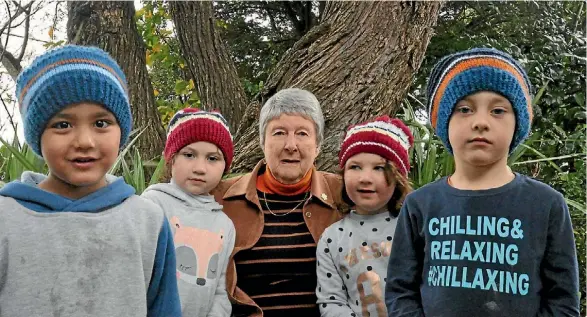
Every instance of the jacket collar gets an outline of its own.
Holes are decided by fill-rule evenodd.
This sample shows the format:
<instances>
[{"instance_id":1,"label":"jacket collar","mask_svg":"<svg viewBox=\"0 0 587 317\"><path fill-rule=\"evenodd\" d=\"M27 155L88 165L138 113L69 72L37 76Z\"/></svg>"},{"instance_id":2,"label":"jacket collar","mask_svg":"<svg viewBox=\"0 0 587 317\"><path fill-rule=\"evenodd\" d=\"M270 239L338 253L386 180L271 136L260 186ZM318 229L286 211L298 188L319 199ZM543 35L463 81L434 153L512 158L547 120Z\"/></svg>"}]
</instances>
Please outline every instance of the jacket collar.
<instances>
[{"instance_id":1,"label":"jacket collar","mask_svg":"<svg viewBox=\"0 0 587 317\"><path fill-rule=\"evenodd\" d=\"M252 172L244 175L230 187L224 195L222 199L227 199L239 196L245 196L246 199L256 205L261 209L257 193L256 180L260 170L265 167L266 163L263 158L255 167ZM316 199L327 205L332 209L336 209L333 198L335 196L331 192L327 182L323 175L314 168L316 167L312 167L312 175L310 192Z\"/></svg>"}]
</instances>

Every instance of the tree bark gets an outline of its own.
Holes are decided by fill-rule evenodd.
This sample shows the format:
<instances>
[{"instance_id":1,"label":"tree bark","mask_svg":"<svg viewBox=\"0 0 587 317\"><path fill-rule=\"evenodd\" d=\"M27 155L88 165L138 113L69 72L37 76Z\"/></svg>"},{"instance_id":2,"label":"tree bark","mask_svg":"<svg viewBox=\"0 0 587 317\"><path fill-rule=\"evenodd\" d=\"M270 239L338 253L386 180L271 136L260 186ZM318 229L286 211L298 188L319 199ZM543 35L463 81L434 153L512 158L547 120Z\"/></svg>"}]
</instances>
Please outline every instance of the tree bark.
<instances>
[{"instance_id":1,"label":"tree bark","mask_svg":"<svg viewBox=\"0 0 587 317\"><path fill-rule=\"evenodd\" d=\"M357 123L378 115L395 113L399 108L422 61L441 7L441 2L345 2L333 1L326 4L321 23L313 28L292 47L284 56L268 79L263 90L247 108L236 136L236 156L231 167L234 172L250 171L263 155L259 146L258 121L259 106L280 89L291 87L303 88L313 92L321 103L326 123L324 141L317 162L318 170L335 171L338 164L338 152L345 128L351 123Z\"/></svg>"},{"instance_id":2,"label":"tree bark","mask_svg":"<svg viewBox=\"0 0 587 317\"><path fill-rule=\"evenodd\" d=\"M165 131L162 126L159 114L154 101L153 90L146 66L146 49L137 31L134 19L135 11L133 2L127 1L75 1L67 3L68 13L67 31L68 41L74 44L97 46L108 52L119 64L127 77L133 121L133 128L139 131L146 129L135 144L144 158L151 159L161 154L165 140Z\"/></svg>"},{"instance_id":3,"label":"tree bark","mask_svg":"<svg viewBox=\"0 0 587 317\"><path fill-rule=\"evenodd\" d=\"M230 56L229 51L216 28L216 21L213 14L212 1L170 1L169 6L183 55L186 60L191 76L194 81L203 109L219 109L227 119L234 134L248 101L247 97L239 78L236 67Z\"/></svg>"}]
</instances>

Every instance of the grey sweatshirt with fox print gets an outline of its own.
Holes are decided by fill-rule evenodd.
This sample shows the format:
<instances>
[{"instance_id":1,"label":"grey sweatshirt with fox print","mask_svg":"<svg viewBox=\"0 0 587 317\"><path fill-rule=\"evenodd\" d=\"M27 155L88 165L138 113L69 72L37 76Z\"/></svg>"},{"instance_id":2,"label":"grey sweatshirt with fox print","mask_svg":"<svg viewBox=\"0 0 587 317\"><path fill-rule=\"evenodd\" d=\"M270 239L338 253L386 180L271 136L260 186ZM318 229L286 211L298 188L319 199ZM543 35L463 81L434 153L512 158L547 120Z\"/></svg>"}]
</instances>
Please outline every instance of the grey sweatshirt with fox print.
<instances>
[{"instance_id":1,"label":"grey sweatshirt with fox print","mask_svg":"<svg viewBox=\"0 0 587 317\"><path fill-rule=\"evenodd\" d=\"M229 317L232 311L226 290L225 278L228 259L232 252L235 239L235 231L233 223L222 211L222 206L217 203L212 195L191 195L172 182L153 185L146 189L142 196L161 206L167 216L173 233L176 255L178 285L183 316L214 317Z\"/></svg>"}]
</instances>

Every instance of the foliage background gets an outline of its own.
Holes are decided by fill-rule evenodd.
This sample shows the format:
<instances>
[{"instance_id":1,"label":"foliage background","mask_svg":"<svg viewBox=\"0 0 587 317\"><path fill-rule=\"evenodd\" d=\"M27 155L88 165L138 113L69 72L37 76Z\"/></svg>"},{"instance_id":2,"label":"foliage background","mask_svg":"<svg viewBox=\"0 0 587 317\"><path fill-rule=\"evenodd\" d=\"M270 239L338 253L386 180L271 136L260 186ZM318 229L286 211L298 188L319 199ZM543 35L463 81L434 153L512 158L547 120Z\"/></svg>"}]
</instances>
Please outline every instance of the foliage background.
<instances>
[{"instance_id":1,"label":"foliage background","mask_svg":"<svg viewBox=\"0 0 587 317\"><path fill-rule=\"evenodd\" d=\"M474 47L493 47L506 51L522 62L535 88L535 116L531 138L510 157L509 164L514 170L531 176L548 184L563 193L569 203L579 257L582 299L581 315L585 315L586 219L586 113L585 109L586 77L586 2L484 2L462 1L446 3L441 12L436 32L428 47L424 61L402 106L403 111L397 114L409 122L418 141L412 152L412 170L410 176L415 188L453 172L453 162L426 124L425 83L431 68L438 59L447 54ZM245 90L250 98L257 94L284 53L313 26L320 22L322 5L318 1L296 2L278 2L268 1L240 2L215 2L216 23L229 47ZM198 107L200 103L194 84L189 78L166 2L143 2L135 17L138 30L147 48L146 58L157 106L165 126L174 112L187 106ZM162 160L144 161L139 153L131 147L123 153L113 172L120 174L140 192L150 183L156 182L162 171ZM18 178L23 169L47 172L43 163L16 139L0 146L0 184ZM64 41L53 35L60 32L54 22L49 30L51 40L44 44L45 48L63 45ZM2 100L8 103L15 102L4 87L0 87ZM54 20L63 20L64 9L56 6Z\"/></svg>"}]
</instances>

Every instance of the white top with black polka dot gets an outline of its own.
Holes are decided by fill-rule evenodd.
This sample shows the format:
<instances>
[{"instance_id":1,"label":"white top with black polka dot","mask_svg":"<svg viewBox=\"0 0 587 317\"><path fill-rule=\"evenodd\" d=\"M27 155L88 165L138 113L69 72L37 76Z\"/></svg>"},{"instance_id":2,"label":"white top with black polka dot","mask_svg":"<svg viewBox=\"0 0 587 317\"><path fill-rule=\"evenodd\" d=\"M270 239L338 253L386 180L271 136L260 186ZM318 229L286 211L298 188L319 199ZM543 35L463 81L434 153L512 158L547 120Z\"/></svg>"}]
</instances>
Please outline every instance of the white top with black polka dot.
<instances>
[{"instance_id":1,"label":"white top with black polka dot","mask_svg":"<svg viewBox=\"0 0 587 317\"><path fill-rule=\"evenodd\" d=\"M318 284L316 290L319 306L323 317L359 316L386 317L387 313L384 298L384 292L389 254L390 254L393 236L396 228L397 218L391 216L389 212L385 212L374 215L360 215L353 211L348 216L327 228L321 237L317 249L317 276Z\"/></svg>"}]
</instances>

